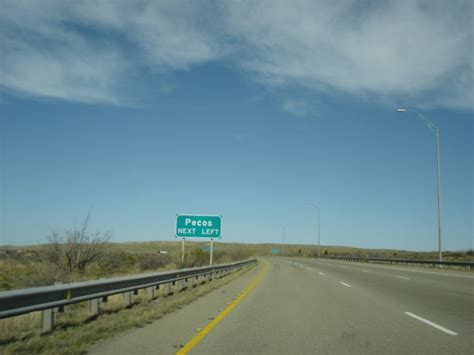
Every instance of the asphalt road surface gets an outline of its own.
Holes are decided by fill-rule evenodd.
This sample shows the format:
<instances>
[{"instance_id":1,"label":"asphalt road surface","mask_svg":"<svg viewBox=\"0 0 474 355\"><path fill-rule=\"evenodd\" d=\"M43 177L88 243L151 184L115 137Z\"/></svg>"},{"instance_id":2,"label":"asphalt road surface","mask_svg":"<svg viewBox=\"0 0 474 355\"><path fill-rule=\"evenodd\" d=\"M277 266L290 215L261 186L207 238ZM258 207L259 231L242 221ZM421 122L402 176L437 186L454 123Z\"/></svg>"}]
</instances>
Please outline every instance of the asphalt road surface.
<instances>
[{"instance_id":1,"label":"asphalt road surface","mask_svg":"<svg viewBox=\"0 0 474 355\"><path fill-rule=\"evenodd\" d=\"M163 318L144 328L128 332L93 348L91 352L99 354L172 354L180 350L189 350L189 354L474 354L474 277L473 273L409 267L352 263L339 261L296 258L267 258L256 269L224 287Z\"/></svg>"}]
</instances>

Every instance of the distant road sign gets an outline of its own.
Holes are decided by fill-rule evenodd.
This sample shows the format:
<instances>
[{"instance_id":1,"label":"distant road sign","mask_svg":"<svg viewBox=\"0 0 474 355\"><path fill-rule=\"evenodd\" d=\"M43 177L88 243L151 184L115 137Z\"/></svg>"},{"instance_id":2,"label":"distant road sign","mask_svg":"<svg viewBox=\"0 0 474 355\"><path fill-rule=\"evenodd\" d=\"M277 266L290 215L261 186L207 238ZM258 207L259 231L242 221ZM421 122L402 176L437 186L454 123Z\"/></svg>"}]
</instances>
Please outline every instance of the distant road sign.
<instances>
[{"instance_id":1,"label":"distant road sign","mask_svg":"<svg viewBox=\"0 0 474 355\"><path fill-rule=\"evenodd\" d=\"M177 215L176 226L176 237L183 238L206 238L219 239L221 236L221 216L217 216L213 215L209 216L203 215Z\"/></svg>"},{"instance_id":2,"label":"distant road sign","mask_svg":"<svg viewBox=\"0 0 474 355\"><path fill-rule=\"evenodd\" d=\"M277 248L271 248L271 255L275 255L279 254L279 249Z\"/></svg>"}]
</instances>

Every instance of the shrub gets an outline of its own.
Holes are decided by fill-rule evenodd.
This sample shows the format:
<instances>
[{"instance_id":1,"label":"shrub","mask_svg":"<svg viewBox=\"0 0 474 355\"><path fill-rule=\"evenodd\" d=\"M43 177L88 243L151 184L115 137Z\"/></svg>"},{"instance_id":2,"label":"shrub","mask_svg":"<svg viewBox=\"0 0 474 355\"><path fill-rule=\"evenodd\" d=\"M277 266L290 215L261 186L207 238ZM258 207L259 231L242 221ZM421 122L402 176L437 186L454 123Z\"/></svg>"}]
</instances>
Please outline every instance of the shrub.
<instances>
[{"instance_id":1,"label":"shrub","mask_svg":"<svg viewBox=\"0 0 474 355\"><path fill-rule=\"evenodd\" d=\"M45 258L65 273L67 282L74 282L78 276L84 275L87 266L102 259L107 251L107 243L111 236L108 232L102 235L98 232L94 234L89 233L87 229L88 220L90 216L90 211L80 229L69 230L62 234L53 231L48 237L49 244L45 249Z\"/></svg>"},{"instance_id":2,"label":"shrub","mask_svg":"<svg viewBox=\"0 0 474 355\"><path fill-rule=\"evenodd\" d=\"M165 266L171 262L171 258L167 256L163 255L144 254L139 256L138 262L139 268L142 271L151 270L155 270L159 268L161 268Z\"/></svg>"}]
</instances>

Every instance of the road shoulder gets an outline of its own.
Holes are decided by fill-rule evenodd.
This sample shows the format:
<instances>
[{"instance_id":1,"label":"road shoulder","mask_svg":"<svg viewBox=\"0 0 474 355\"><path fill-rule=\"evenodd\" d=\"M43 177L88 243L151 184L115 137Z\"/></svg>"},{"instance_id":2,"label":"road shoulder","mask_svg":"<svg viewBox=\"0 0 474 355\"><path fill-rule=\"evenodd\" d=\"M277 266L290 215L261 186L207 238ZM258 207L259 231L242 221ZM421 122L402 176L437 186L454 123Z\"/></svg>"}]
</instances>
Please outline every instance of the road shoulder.
<instances>
[{"instance_id":1,"label":"road shoulder","mask_svg":"<svg viewBox=\"0 0 474 355\"><path fill-rule=\"evenodd\" d=\"M261 262L260 264L239 277L201 297L163 317L144 327L127 331L107 340L97 344L90 348L88 354L174 354L202 329L242 292L262 268Z\"/></svg>"}]
</instances>

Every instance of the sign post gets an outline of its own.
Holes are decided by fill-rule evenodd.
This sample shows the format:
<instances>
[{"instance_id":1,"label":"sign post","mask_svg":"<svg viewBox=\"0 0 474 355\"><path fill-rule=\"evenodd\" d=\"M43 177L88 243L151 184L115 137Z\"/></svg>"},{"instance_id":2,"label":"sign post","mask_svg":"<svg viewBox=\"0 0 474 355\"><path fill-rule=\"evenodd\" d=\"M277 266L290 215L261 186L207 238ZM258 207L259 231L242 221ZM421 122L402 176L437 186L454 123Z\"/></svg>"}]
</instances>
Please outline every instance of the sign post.
<instances>
[{"instance_id":1,"label":"sign post","mask_svg":"<svg viewBox=\"0 0 474 355\"><path fill-rule=\"evenodd\" d=\"M221 216L211 215L184 215L178 214L176 222L176 232L175 236L178 238L182 238L182 263L184 263L184 240L187 238L206 238L210 239L210 265L213 265L213 239L221 239Z\"/></svg>"},{"instance_id":2,"label":"sign post","mask_svg":"<svg viewBox=\"0 0 474 355\"><path fill-rule=\"evenodd\" d=\"M211 239L210 244L210 263L209 263L212 267L213 261L213 239Z\"/></svg>"}]
</instances>

